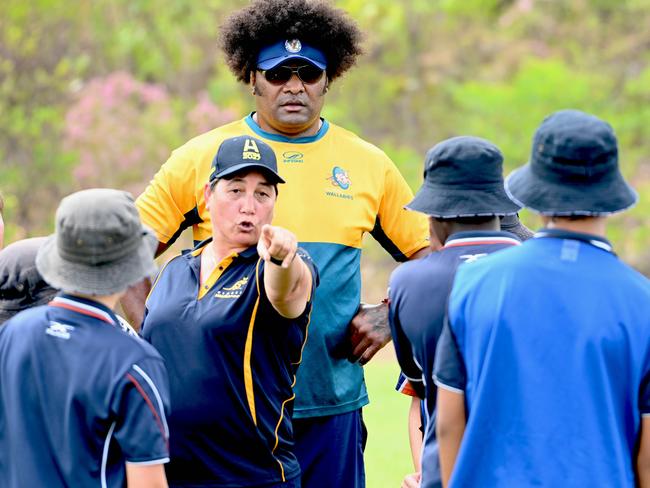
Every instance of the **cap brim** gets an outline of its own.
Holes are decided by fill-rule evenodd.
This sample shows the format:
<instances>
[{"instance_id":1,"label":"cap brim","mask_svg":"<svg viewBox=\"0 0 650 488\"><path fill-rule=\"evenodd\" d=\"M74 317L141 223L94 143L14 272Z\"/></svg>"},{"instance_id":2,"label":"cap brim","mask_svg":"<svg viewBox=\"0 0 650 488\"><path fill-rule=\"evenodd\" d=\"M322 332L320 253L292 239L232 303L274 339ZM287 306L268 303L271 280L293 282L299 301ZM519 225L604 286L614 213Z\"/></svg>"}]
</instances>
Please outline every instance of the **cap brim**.
<instances>
[{"instance_id":1,"label":"cap brim","mask_svg":"<svg viewBox=\"0 0 650 488\"><path fill-rule=\"evenodd\" d=\"M516 214L520 208L517 204L510 200L502 187L487 187L479 190L469 189L452 189L446 186L433 186L425 183L417 193L412 201L406 205L407 209L417 211L433 217L444 218L453 218L483 216L502 216Z\"/></svg>"},{"instance_id":2,"label":"cap brim","mask_svg":"<svg viewBox=\"0 0 650 488\"><path fill-rule=\"evenodd\" d=\"M36 266L43 279L51 286L66 292L79 293L101 296L109 295L122 291L146 277L155 275L157 271L153 258L159 242L153 232L148 229L143 229L142 241L138 249L118 262L113 262L109 264L93 266L70 261L63 258L58 251L55 234L49 236L40 249L36 258Z\"/></svg>"},{"instance_id":3,"label":"cap brim","mask_svg":"<svg viewBox=\"0 0 650 488\"><path fill-rule=\"evenodd\" d=\"M302 55L296 54L286 55L271 58L263 61L258 64L258 69L265 70L271 69L285 62L293 60L302 60L314 65L323 70L325 70L326 66L325 64L308 57Z\"/></svg>"},{"instance_id":4,"label":"cap brim","mask_svg":"<svg viewBox=\"0 0 650 488\"><path fill-rule=\"evenodd\" d=\"M277 173L267 166L262 164L254 163L243 163L237 165L231 166L225 169L220 172L212 174L210 179L211 181L218 178L222 178L244 170L246 169L250 170L254 169L258 169L271 177L273 183L286 183Z\"/></svg>"},{"instance_id":5,"label":"cap brim","mask_svg":"<svg viewBox=\"0 0 650 488\"><path fill-rule=\"evenodd\" d=\"M612 178L604 180L579 184L571 184L567 182L556 182L540 178L533 170L531 164L527 164L514 171L505 180L505 190L510 198L522 206L542 215L567 216L575 215L594 216L605 216L623 211L635 205L638 200L638 196L635 190L626 183L618 170Z\"/></svg>"}]
</instances>

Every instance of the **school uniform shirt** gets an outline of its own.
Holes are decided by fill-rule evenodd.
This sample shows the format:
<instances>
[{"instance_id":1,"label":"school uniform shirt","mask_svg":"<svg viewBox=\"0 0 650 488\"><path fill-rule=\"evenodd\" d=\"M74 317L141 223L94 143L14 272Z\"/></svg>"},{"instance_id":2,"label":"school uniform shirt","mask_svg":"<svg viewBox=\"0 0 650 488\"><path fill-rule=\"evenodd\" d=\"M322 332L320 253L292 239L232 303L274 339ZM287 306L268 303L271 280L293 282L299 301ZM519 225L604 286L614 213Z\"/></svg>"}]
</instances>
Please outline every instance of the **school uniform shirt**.
<instances>
[{"instance_id":1,"label":"school uniform shirt","mask_svg":"<svg viewBox=\"0 0 650 488\"><path fill-rule=\"evenodd\" d=\"M294 479L301 471L292 449L293 441L291 421L294 393L295 375L301 360L310 320L311 300L299 317L292 319L282 317L269 302L264 286L265 262L258 256L255 246L231 255L220 262L204 285L200 285L200 262L205 243L195 250L174 258L162 270L147 300L142 334L163 356L169 372L173 410L169 420L171 435L171 461L167 468L168 479L173 486L230 487L259 486ZM318 285L318 275L310 258L302 249L299 254L312 272L313 288Z\"/></svg>"},{"instance_id":2,"label":"school uniform shirt","mask_svg":"<svg viewBox=\"0 0 650 488\"><path fill-rule=\"evenodd\" d=\"M313 325L297 380L294 418L327 416L355 411L368 403L362 366L349 360L352 350L349 334L349 324L359 308L361 286L360 261L363 236L369 232L397 261L406 261L412 254L429 245L427 217L403 208L412 198L412 192L392 161L381 151L352 133L325 120L315 136L292 139L262 131L250 115L244 118L196 137L174 152L136 202L144 223L155 231L160 242L171 242L187 227L192 227L195 243L211 236L210 216L204 205L203 187L208 180L212 161L221 142L226 138L248 134L262 139L274 149L278 159L278 172L287 184L280 186L273 224L287 228L296 234L302 247L310 254L319 270L321 282L314 299Z\"/></svg>"},{"instance_id":3,"label":"school uniform shirt","mask_svg":"<svg viewBox=\"0 0 650 488\"><path fill-rule=\"evenodd\" d=\"M422 462L422 487L441 487L437 441L435 437L435 412L436 388L433 382L433 371L436 347L443 327L447 302L457 268L462 263L475 261L497 251L520 244L519 240L513 234L499 231L473 231L455 233L448 238L443 248L418 260L403 264L394 271L389 282L389 319L396 353L403 373L419 398L425 399L423 424L425 428Z\"/></svg>"},{"instance_id":4,"label":"school uniform shirt","mask_svg":"<svg viewBox=\"0 0 650 488\"><path fill-rule=\"evenodd\" d=\"M112 311L98 302L61 294L47 305L29 309L15 316L0 327L0 486L5 488L46 487L125 487L125 463L148 465L168 462L168 430L166 418L169 407L167 375L161 357L149 344L125 331Z\"/></svg>"},{"instance_id":5,"label":"school uniform shirt","mask_svg":"<svg viewBox=\"0 0 650 488\"><path fill-rule=\"evenodd\" d=\"M434 373L437 385L464 395L468 416L466 429L450 482L451 487L483 486L488 487L634 487L634 456L642 416L650 414L650 281L619 260L604 238L559 230L544 230L522 245L460 267L450 296L448 325L441 336Z\"/></svg>"}]
</instances>

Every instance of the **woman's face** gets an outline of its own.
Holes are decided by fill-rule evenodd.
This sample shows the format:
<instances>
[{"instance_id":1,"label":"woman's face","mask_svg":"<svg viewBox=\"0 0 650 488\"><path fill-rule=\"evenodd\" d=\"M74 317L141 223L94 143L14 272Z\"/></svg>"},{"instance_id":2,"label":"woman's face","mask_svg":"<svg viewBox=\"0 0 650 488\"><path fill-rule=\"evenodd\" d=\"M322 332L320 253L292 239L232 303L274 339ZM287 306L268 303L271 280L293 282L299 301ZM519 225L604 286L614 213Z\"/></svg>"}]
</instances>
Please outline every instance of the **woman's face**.
<instances>
[{"instance_id":1,"label":"woman's face","mask_svg":"<svg viewBox=\"0 0 650 488\"><path fill-rule=\"evenodd\" d=\"M213 241L218 245L226 246L233 251L240 251L257 244L263 225L272 223L274 205L277 197L275 187L264 174L254 170L247 173L236 174L232 179L220 179L211 191L209 184L205 188L205 201L211 217Z\"/></svg>"}]
</instances>

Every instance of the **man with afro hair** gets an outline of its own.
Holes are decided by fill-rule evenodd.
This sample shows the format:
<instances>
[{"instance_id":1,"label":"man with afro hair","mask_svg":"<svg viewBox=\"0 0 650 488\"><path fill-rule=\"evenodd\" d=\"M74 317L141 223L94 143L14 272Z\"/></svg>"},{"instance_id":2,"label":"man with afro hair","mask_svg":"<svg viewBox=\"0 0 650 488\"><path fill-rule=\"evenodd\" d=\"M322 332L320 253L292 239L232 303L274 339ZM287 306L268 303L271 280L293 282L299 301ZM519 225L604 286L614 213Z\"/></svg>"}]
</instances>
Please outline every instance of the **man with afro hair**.
<instances>
[{"instance_id":1,"label":"man with afro hair","mask_svg":"<svg viewBox=\"0 0 650 488\"><path fill-rule=\"evenodd\" d=\"M346 13L323 1L295 0L256 0L231 15L220 28L220 43L228 65L238 80L250 86L255 106L254 111L242 119L202 134L175 150L137 201L144 223L156 231L160 253L186 228L191 226L196 243L210 236L211 226L202 191L218 147L224 139L245 134L257 137L271 146L277 155L279 175L288 183L276 206L274 224L291 229L318 266L321 280L315 296L306 345L301 358L295 390L295 407L289 398L283 406L283 415L294 415L295 452L300 465L303 487L329 487L352 488L364 486L363 448L366 440L360 409L368 403L362 366L390 340L386 304L360 305L360 261L363 235L369 233L399 262L429 253L428 227L425 217L402 208L412 199L412 193L396 166L382 151L352 133L320 117L329 85L353 66L361 53L362 32ZM176 448L172 432L171 459L192 456L198 466L209 462L209 456L198 446ZM265 487L282 486L287 467L275 462L265 472ZM137 317L147 291L139 288L124 304L132 318ZM264 402L251 391L251 402ZM246 157L256 158L254 151L248 151ZM246 286L255 286L252 278Z\"/></svg>"}]
</instances>

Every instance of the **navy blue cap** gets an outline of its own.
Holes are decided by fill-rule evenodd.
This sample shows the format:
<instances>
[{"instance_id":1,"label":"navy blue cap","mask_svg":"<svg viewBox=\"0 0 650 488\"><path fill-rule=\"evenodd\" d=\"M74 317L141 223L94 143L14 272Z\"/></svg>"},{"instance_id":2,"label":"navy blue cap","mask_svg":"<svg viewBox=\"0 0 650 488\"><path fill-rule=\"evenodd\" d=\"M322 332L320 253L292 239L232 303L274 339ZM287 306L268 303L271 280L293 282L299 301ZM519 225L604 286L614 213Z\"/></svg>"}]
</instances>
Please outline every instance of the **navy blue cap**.
<instances>
[{"instance_id":1,"label":"navy blue cap","mask_svg":"<svg viewBox=\"0 0 650 488\"><path fill-rule=\"evenodd\" d=\"M263 70L267 70L275 67L284 62L296 59L304 60L316 66L321 69L326 69L327 64L325 55L320 49L302 42L298 39L291 39L289 40L281 40L260 50L257 61L257 68Z\"/></svg>"},{"instance_id":2,"label":"navy blue cap","mask_svg":"<svg viewBox=\"0 0 650 488\"><path fill-rule=\"evenodd\" d=\"M405 207L431 216L445 219L480 216L502 216L516 214L520 207L509 199L504 190L502 168L503 156L500 150L491 142L477 137L461 136L448 139L439 143L428 151L425 161L424 182L414 199Z\"/></svg>"},{"instance_id":3,"label":"navy blue cap","mask_svg":"<svg viewBox=\"0 0 650 488\"><path fill-rule=\"evenodd\" d=\"M637 194L625 181L619 170L617 139L611 126L606 122L592 115L576 110L562 110L549 115L539 127L534 136L530 162L512 173L506 180L506 190L513 200L543 215L568 216L574 215L603 216L624 210L635 204L638 198Z\"/></svg>"},{"instance_id":4,"label":"navy blue cap","mask_svg":"<svg viewBox=\"0 0 650 488\"><path fill-rule=\"evenodd\" d=\"M272 148L267 144L259 139L249 136L239 136L227 139L222 142L212 162L212 171L208 181L213 181L218 178L222 178L246 169L259 169L268 175L272 183L286 183L278 174L276 157Z\"/></svg>"}]
</instances>

